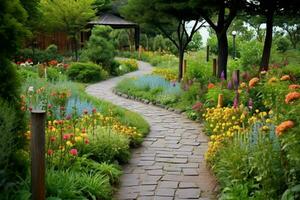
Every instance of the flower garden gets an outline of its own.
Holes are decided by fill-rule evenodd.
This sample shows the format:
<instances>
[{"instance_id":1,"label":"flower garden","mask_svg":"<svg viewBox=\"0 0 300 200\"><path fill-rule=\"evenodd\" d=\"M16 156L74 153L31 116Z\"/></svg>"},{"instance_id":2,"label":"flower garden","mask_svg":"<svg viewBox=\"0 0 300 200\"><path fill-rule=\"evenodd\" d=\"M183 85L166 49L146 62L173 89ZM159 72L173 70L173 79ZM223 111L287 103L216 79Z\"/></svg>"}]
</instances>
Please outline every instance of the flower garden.
<instances>
[{"instance_id":1,"label":"flower garden","mask_svg":"<svg viewBox=\"0 0 300 200\"><path fill-rule=\"evenodd\" d=\"M121 0L1 0L0 5L0 194L0 200L20 199L49 200L77 199L108 200L116 198L116 193L125 188L123 199L190 199L209 198L226 200L245 199L262 200L266 199L295 200L300 199L300 78L299 45L300 41L299 2L295 0L286 1L250 0L211 1L199 0L175 1ZM46 115L39 127L33 117L37 113ZM99 99L102 93L108 96L117 94L121 97ZM159 114L159 119L152 121L152 109ZM130 170L122 171L125 164L131 165ZM93 86L97 94L87 92ZM217 179L212 183L204 178ZM141 114L136 113L121 106L134 110ZM206 165L209 169L203 172Z\"/></svg>"},{"instance_id":2,"label":"flower garden","mask_svg":"<svg viewBox=\"0 0 300 200\"><path fill-rule=\"evenodd\" d=\"M212 73L210 66L199 66L195 67L193 59L196 55L190 55L191 63L188 67L184 81L180 83L176 82L176 69L165 66L161 66L153 70L153 75L122 80L116 87L117 91L139 98L146 99L158 105L183 112L190 118L204 123L206 133L210 138L209 146L205 158L220 183L221 191L220 197L226 199L246 199L250 196L255 199L284 198L290 198L298 193L299 173L299 156L300 152L299 145L299 114L300 99L299 70L293 66L275 66L267 72L263 71L258 75L252 75L248 72L241 72L240 81L234 72L232 78L218 80L205 74ZM164 55L158 55L159 59L164 59ZM223 100L219 100L221 94Z\"/></svg>"}]
</instances>

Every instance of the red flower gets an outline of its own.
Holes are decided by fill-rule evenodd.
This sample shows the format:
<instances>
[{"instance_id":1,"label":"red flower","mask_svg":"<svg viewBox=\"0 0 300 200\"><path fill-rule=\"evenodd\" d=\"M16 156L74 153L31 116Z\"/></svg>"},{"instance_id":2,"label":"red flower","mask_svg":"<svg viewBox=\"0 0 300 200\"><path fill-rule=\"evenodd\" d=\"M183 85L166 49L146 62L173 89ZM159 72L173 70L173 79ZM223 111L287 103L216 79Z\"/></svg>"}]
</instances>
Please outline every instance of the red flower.
<instances>
[{"instance_id":1,"label":"red flower","mask_svg":"<svg viewBox=\"0 0 300 200\"><path fill-rule=\"evenodd\" d=\"M71 155L76 156L78 155L78 153L77 149L72 149L69 151Z\"/></svg>"},{"instance_id":2,"label":"red flower","mask_svg":"<svg viewBox=\"0 0 300 200\"><path fill-rule=\"evenodd\" d=\"M53 150L52 149L48 149L47 153L50 157L53 153Z\"/></svg>"},{"instance_id":3,"label":"red flower","mask_svg":"<svg viewBox=\"0 0 300 200\"><path fill-rule=\"evenodd\" d=\"M212 83L209 83L207 87L209 88L207 89L211 89L215 87L216 86Z\"/></svg>"},{"instance_id":4,"label":"red flower","mask_svg":"<svg viewBox=\"0 0 300 200\"><path fill-rule=\"evenodd\" d=\"M92 112L95 113L97 112L96 108L93 108Z\"/></svg>"},{"instance_id":5,"label":"red flower","mask_svg":"<svg viewBox=\"0 0 300 200\"><path fill-rule=\"evenodd\" d=\"M202 108L203 104L200 102L198 102L194 104L192 108L193 110L198 111Z\"/></svg>"},{"instance_id":6,"label":"red flower","mask_svg":"<svg viewBox=\"0 0 300 200\"><path fill-rule=\"evenodd\" d=\"M56 141L56 137L55 136L51 136L50 139L51 143L52 142Z\"/></svg>"},{"instance_id":7,"label":"red flower","mask_svg":"<svg viewBox=\"0 0 300 200\"><path fill-rule=\"evenodd\" d=\"M85 141L85 144L89 144L90 143L88 139L85 139L84 143Z\"/></svg>"}]
</instances>

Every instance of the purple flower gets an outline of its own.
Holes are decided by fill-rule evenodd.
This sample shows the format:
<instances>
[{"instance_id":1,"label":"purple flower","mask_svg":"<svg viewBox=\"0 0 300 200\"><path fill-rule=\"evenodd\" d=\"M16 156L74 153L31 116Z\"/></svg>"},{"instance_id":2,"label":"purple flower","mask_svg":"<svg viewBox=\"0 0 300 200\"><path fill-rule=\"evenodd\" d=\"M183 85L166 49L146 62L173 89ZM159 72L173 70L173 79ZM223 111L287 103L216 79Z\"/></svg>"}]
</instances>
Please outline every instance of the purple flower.
<instances>
[{"instance_id":1,"label":"purple flower","mask_svg":"<svg viewBox=\"0 0 300 200\"><path fill-rule=\"evenodd\" d=\"M220 77L222 79L220 80L225 80L225 74L223 70Z\"/></svg>"},{"instance_id":2,"label":"purple flower","mask_svg":"<svg viewBox=\"0 0 300 200\"><path fill-rule=\"evenodd\" d=\"M233 78L234 85L236 89L237 89L239 85L239 81L236 73L234 73L232 78Z\"/></svg>"},{"instance_id":3,"label":"purple flower","mask_svg":"<svg viewBox=\"0 0 300 200\"><path fill-rule=\"evenodd\" d=\"M248 102L248 107L249 109L253 109L253 101L251 97Z\"/></svg>"},{"instance_id":4,"label":"purple flower","mask_svg":"<svg viewBox=\"0 0 300 200\"><path fill-rule=\"evenodd\" d=\"M232 80L229 80L227 86L228 89L230 90L234 89L233 88Z\"/></svg>"}]
</instances>

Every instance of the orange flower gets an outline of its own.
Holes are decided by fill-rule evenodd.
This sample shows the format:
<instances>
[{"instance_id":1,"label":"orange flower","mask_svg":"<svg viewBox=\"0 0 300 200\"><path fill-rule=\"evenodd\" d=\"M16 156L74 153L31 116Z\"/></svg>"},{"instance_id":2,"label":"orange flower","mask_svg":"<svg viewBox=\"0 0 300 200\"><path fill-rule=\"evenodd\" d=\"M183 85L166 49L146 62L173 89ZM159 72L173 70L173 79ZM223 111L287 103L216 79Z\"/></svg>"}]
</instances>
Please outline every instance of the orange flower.
<instances>
[{"instance_id":1,"label":"orange flower","mask_svg":"<svg viewBox=\"0 0 300 200\"><path fill-rule=\"evenodd\" d=\"M300 89L300 85L294 84L290 85L289 84L289 89L293 90L294 89Z\"/></svg>"},{"instance_id":2,"label":"orange flower","mask_svg":"<svg viewBox=\"0 0 300 200\"><path fill-rule=\"evenodd\" d=\"M252 88L259 82L259 78L256 77L252 78L249 82L249 87Z\"/></svg>"},{"instance_id":3,"label":"orange flower","mask_svg":"<svg viewBox=\"0 0 300 200\"><path fill-rule=\"evenodd\" d=\"M285 98L285 103L287 104L291 102L292 101L296 100L300 98L300 92L291 92L287 94Z\"/></svg>"},{"instance_id":4,"label":"orange flower","mask_svg":"<svg viewBox=\"0 0 300 200\"><path fill-rule=\"evenodd\" d=\"M285 81L290 80L290 76L289 75L285 75L280 78L281 81Z\"/></svg>"},{"instance_id":5,"label":"orange flower","mask_svg":"<svg viewBox=\"0 0 300 200\"><path fill-rule=\"evenodd\" d=\"M207 87L209 88L207 89L211 89L215 87L216 86L212 83L209 83Z\"/></svg>"},{"instance_id":6,"label":"orange flower","mask_svg":"<svg viewBox=\"0 0 300 200\"><path fill-rule=\"evenodd\" d=\"M288 129L293 128L294 126L294 122L290 120L286 121L285 121L281 123L281 124L276 127L276 133L278 136L282 135L282 133Z\"/></svg>"}]
</instances>

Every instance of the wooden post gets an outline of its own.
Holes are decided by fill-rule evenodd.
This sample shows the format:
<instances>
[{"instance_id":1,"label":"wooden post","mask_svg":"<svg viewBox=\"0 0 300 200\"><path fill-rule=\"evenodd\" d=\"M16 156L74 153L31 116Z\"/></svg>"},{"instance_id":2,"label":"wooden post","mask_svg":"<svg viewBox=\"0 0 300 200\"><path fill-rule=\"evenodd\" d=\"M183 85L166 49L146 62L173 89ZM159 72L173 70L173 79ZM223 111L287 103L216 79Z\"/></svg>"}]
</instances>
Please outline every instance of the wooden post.
<instances>
[{"instance_id":1,"label":"wooden post","mask_svg":"<svg viewBox=\"0 0 300 200\"><path fill-rule=\"evenodd\" d=\"M141 59L142 50L142 46L140 45L139 44L138 54L138 58Z\"/></svg>"},{"instance_id":2,"label":"wooden post","mask_svg":"<svg viewBox=\"0 0 300 200\"><path fill-rule=\"evenodd\" d=\"M183 67L183 77L185 77L186 73L187 64L187 60L185 59L184 58Z\"/></svg>"},{"instance_id":3,"label":"wooden post","mask_svg":"<svg viewBox=\"0 0 300 200\"><path fill-rule=\"evenodd\" d=\"M215 76L216 78L217 74L217 59L214 58L213 61L213 76Z\"/></svg>"},{"instance_id":4,"label":"wooden post","mask_svg":"<svg viewBox=\"0 0 300 200\"><path fill-rule=\"evenodd\" d=\"M223 105L223 94L219 94L218 99L218 103L217 107L222 107Z\"/></svg>"},{"instance_id":5,"label":"wooden post","mask_svg":"<svg viewBox=\"0 0 300 200\"><path fill-rule=\"evenodd\" d=\"M209 45L207 45L206 59L207 62L209 62Z\"/></svg>"},{"instance_id":6,"label":"wooden post","mask_svg":"<svg viewBox=\"0 0 300 200\"><path fill-rule=\"evenodd\" d=\"M46 112L41 110L33 110L31 113L31 184L32 200L45 200L45 128Z\"/></svg>"}]
</instances>

